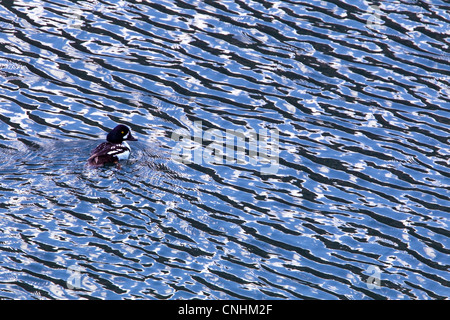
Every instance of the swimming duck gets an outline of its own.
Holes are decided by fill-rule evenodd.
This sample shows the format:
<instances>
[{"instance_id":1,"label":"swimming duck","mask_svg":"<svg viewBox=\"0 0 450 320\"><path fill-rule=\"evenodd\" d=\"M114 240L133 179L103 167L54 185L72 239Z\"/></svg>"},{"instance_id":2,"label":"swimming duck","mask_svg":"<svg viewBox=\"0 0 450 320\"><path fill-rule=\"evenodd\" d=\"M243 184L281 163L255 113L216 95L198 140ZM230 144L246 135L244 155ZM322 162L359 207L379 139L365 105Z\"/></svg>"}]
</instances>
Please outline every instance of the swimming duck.
<instances>
[{"instance_id":1,"label":"swimming duck","mask_svg":"<svg viewBox=\"0 0 450 320\"><path fill-rule=\"evenodd\" d=\"M124 140L131 141L137 141L137 139L132 136L131 131L128 126L124 125L117 125L113 130L109 132L106 138L107 142L103 142L90 152L91 154L88 160L88 164L92 166L99 167L105 165L112 165L116 164L120 170L120 165L119 161L128 159L131 149L127 142Z\"/></svg>"}]
</instances>

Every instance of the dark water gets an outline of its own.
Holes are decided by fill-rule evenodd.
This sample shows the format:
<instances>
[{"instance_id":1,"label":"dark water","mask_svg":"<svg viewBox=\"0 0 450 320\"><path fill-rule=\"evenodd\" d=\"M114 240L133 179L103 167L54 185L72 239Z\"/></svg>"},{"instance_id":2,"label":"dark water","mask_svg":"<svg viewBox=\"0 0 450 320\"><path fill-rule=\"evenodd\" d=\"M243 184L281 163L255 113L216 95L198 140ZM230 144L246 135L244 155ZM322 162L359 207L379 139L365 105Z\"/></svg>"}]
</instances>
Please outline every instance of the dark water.
<instances>
[{"instance_id":1,"label":"dark water","mask_svg":"<svg viewBox=\"0 0 450 320\"><path fill-rule=\"evenodd\" d=\"M441 1L238 1L4 1L0 2L0 298L13 299L248 299L441 299L449 297L450 127L450 3ZM118 168L91 169L84 165L90 152L117 123L128 124L139 141L132 144L131 159Z\"/></svg>"}]
</instances>

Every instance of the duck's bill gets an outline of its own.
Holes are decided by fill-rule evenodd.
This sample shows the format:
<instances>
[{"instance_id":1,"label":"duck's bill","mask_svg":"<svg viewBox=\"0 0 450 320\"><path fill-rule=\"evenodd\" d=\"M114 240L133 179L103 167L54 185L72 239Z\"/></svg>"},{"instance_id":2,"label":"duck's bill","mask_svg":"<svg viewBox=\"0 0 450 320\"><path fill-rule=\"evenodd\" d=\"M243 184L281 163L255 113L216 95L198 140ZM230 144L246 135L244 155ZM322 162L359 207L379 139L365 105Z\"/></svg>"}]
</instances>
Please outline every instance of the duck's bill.
<instances>
[{"instance_id":1,"label":"duck's bill","mask_svg":"<svg viewBox=\"0 0 450 320\"><path fill-rule=\"evenodd\" d=\"M128 135L124 140L133 141L137 141L138 139L132 136L130 132Z\"/></svg>"}]
</instances>

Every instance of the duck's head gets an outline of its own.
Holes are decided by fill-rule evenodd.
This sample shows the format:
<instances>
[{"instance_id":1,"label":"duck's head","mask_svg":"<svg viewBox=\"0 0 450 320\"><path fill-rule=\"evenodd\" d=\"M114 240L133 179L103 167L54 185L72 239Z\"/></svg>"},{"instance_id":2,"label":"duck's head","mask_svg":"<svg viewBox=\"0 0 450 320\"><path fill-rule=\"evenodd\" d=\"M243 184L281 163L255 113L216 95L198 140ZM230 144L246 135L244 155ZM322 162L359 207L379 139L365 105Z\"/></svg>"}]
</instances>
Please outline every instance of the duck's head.
<instances>
[{"instance_id":1,"label":"duck's head","mask_svg":"<svg viewBox=\"0 0 450 320\"><path fill-rule=\"evenodd\" d=\"M131 135L131 131L128 126L124 125L117 125L112 131L108 133L107 138L106 138L108 142L115 143L121 143L125 140L133 141L137 141L138 140Z\"/></svg>"}]
</instances>

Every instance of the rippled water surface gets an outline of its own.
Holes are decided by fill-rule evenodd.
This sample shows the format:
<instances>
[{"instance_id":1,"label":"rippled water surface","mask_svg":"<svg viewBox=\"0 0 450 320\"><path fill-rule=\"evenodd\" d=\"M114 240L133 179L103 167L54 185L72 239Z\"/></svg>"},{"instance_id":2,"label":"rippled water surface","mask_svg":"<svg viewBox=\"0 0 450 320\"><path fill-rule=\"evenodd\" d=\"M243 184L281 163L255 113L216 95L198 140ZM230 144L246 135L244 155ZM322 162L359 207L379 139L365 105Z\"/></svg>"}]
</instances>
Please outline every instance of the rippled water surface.
<instances>
[{"instance_id":1,"label":"rippled water surface","mask_svg":"<svg viewBox=\"0 0 450 320\"><path fill-rule=\"evenodd\" d=\"M449 297L450 127L450 3L442 1L399 0L395 1L179 1L175 0L135 1L4 1L0 2L0 298L13 299L312 299L441 299ZM132 155L121 167L90 168L85 165L91 151L117 123L127 124L139 141L131 143Z\"/></svg>"}]
</instances>

